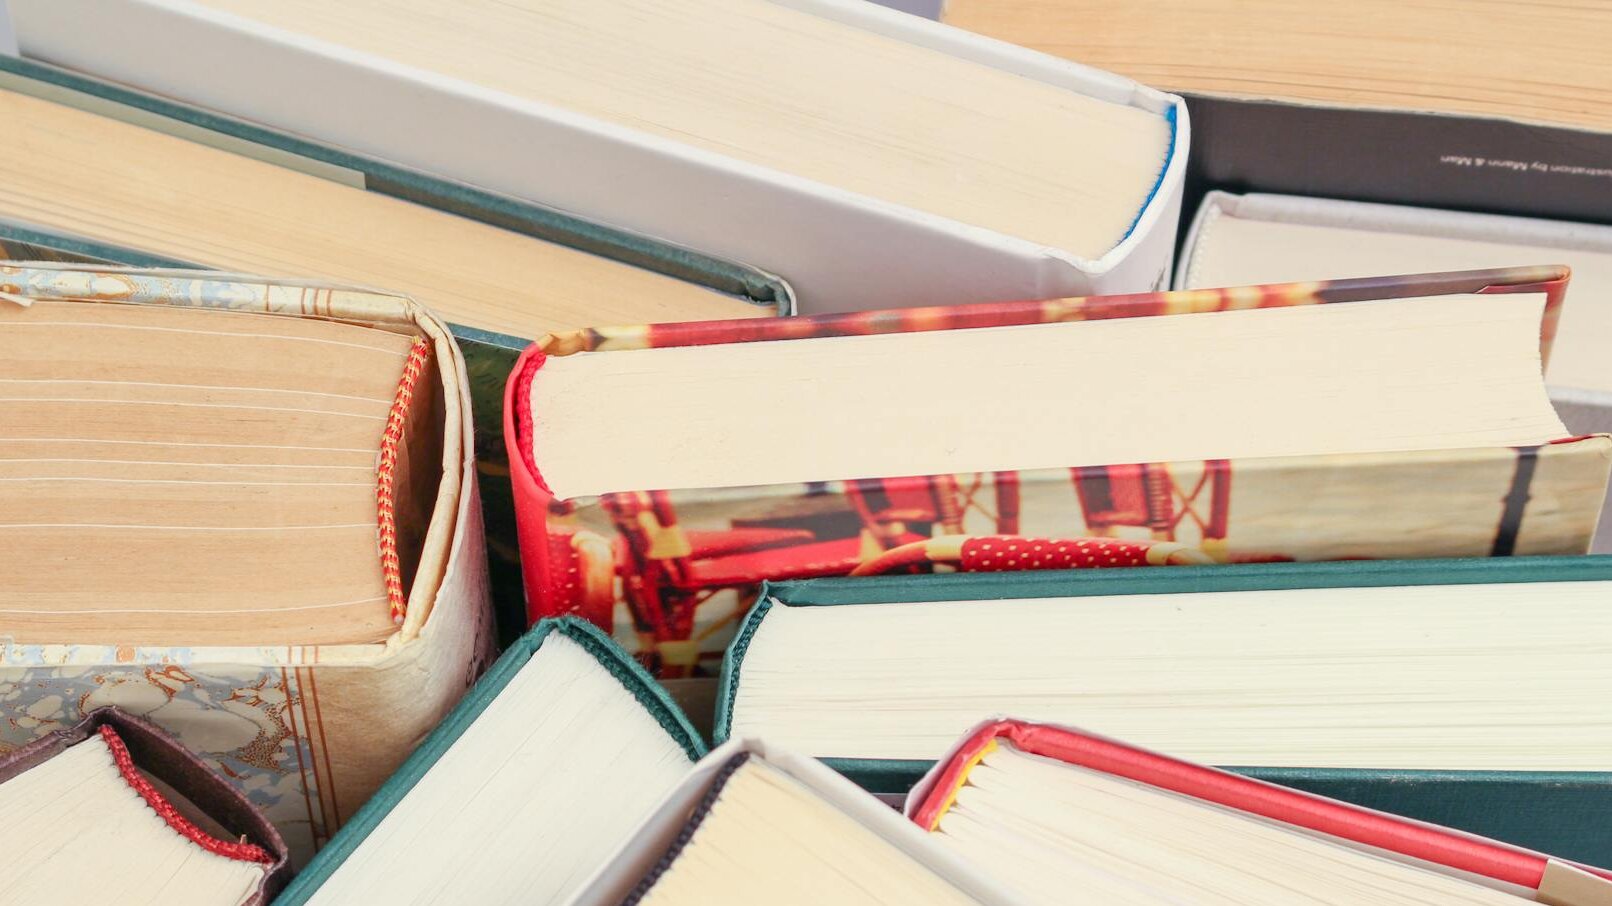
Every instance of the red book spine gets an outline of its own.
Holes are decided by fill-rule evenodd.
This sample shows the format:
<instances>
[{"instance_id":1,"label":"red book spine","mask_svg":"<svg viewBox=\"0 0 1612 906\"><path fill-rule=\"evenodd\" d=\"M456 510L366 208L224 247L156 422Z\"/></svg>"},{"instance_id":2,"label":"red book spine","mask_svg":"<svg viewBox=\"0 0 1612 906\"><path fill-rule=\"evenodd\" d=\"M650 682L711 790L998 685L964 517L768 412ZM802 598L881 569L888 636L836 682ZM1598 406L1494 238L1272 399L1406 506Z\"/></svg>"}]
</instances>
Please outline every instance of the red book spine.
<instances>
[{"instance_id":1,"label":"red book spine","mask_svg":"<svg viewBox=\"0 0 1612 906\"><path fill-rule=\"evenodd\" d=\"M531 622L562 614L547 600L548 554L547 510L553 501L553 496L532 462L532 414L528 403L532 380L546 360L545 354L535 346L528 348L518 360L507 383L504 410L504 432L516 510L518 544L520 549L527 615Z\"/></svg>"},{"instance_id":2,"label":"red book spine","mask_svg":"<svg viewBox=\"0 0 1612 906\"><path fill-rule=\"evenodd\" d=\"M928 782L928 790L909 809L909 818L927 830L933 830L955 799L955 794L979 759L999 741L1006 741L1022 751L1120 777L1263 818L1407 856L1414 859L1538 890L1551 857L1540 853L1177 759L1069 728L1003 718L976 728ZM1578 869L1612 880L1612 871L1577 864Z\"/></svg>"}]
</instances>

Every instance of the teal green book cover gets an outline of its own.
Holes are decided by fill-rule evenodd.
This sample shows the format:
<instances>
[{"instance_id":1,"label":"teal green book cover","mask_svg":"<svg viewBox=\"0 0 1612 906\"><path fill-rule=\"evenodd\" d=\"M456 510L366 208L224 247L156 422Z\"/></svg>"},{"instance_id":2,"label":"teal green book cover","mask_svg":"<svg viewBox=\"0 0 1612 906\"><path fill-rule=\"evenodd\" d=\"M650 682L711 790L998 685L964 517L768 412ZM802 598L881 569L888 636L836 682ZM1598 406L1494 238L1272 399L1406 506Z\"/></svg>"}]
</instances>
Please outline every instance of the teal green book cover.
<instances>
[{"instance_id":1,"label":"teal green book cover","mask_svg":"<svg viewBox=\"0 0 1612 906\"><path fill-rule=\"evenodd\" d=\"M767 584L725 655L717 702L713 742L719 745L731 736L735 698L743 681L746 650L771 609L781 607L863 606L907 602L960 601L1289 589L1598 581L1612 580L1612 556L1585 556L1411 561L1364 561L1004 573L930 574L779 582ZM1513 771L1286 768L1251 765L1220 765L1236 772L1388 812L1462 830L1592 864L1612 863L1612 752L1608 752L1606 771ZM824 758L825 762L873 793L903 795L932 765L933 761Z\"/></svg>"},{"instance_id":2,"label":"teal green book cover","mask_svg":"<svg viewBox=\"0 0 1612 906\"><path fill-rule=\"evenodd\" d=\"M541 621L506 651L482 678L371 799L350 819L276 901L277 906L292 906L306 902L456 742L550 638L558 634L578 644L608 670L686 753L692 764L705 754L706 746L693 726L661 687L636 662L603 633L585 622L565 618Z\"/></svg>"},{"instance_id":3,"label":"teal green book cover","mask_svg":"<svg viewBox=\"0 0 1612 906\"><path fill-rule=\"evenodd\" d=\"M95 112L286 167L444 211L673 278L788 314L795 304L788 286L775 275L582 219L560 211L506 197L350 153L230 117L198 109L45 64L0 54L0 88ZM500 640L508 644L526 628L514 520L502 416L505 383L512 364L531 339L449 323L466 357L475 419L476 447L487 532L491 582L498 615ZM0 224L0 239L12 246L3 256L15 260L82 260L157 267L211 267L212 261L182 261L20 224Z\"/></svg>"}]
</instances>

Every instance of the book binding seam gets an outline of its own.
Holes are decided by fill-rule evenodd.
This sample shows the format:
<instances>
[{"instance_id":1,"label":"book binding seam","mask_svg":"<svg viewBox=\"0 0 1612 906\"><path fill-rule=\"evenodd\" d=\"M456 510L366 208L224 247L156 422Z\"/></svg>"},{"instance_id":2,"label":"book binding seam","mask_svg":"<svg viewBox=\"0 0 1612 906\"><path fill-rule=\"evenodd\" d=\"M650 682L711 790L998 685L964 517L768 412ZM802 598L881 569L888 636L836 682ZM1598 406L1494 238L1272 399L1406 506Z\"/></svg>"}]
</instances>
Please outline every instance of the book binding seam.
<instances>
[{"instance_id":1,"label":"book binding seam","mask_svg":"<svg viewBox=\"0 0 1612 906\"><path fill-rule=\"evenodd\" d=\"M718 802L728 782L738 770L750 760L752 753L745 750L725 763L712 779L709 786L691 811L684 825L662 855L622 902L622 906L639 906L647 897L656 884L669 870L692 841L703 822Z\"/></svg>"},{"instance_id":2,"label":"book binding seam","mask_svg":"<svg viewBox=\"0 0 1612 906\"><path fill-rule=\"evenodd\" d=\"M530 403L531 387L537 373L544 365L548 355L534 347L528 351L527 358L515 380L517 391L516 401L517 441L524 464L538 488L552 496L552 491L536 467L533 449L534 417Z\"/></svg>"},{"instance_id":3,"label":"book binding seam","mask_svg":"<svg viewBox=\"0 0 1612 906\"><path fill-rule=\"evenodd\" d=\"M170 828L208 852L229 859L273 866L278 859L256 844L221 840L207 833L181 814L138 770L127 747L112 726L103 723L98 728L99 734L107 746L123 779Z\"/></svg>"},{"instance_id":4,"label":"book binding seam","mask_svg":"<svg viewBox=\"0 0 1612 906\"><path fill-rule=\"evenodd\" d=\"M423 372L430 350L430 342L423 336L415 342L407 357L394 401L389 412L379 451L377 474L377 506L379 551L392 622L399 625L403 623L407 607L397 546L395 474L399 448L415 388Z\"/></svg>"},{"instance_id":5,"label":"book binding seam","mask_svg":"<svg viewBox=\"0 0 1612 906\"><path fill-rule=\"evenodd\" d=\"M562 617L544 621L552 624L552 630L564 636L581 647L597 660L653 717L663 730L681 746L693 761L707 754L703 740L681 711L649 673L611 639L606 633L587 621L572 617Z\"/></svg>"}]
</instances>

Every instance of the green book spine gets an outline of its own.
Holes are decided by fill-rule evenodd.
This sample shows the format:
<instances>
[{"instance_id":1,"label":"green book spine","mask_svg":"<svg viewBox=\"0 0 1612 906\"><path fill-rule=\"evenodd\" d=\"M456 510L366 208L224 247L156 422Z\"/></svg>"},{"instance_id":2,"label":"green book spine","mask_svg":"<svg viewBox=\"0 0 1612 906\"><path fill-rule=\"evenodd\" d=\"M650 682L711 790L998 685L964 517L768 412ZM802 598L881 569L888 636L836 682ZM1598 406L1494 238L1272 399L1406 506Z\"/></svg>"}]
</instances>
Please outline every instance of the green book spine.
<instances>
[{"instance_id":1,"label":"green book spine","mask_svg":"<svg viewBox=\"0 0 1612 906\"><path fill-rule=\"evenodd\" d=\"M589 651L650 712L665 730L687 753L692 762L705 755L706 747L695 729L658 684L627 654L601 632L585 622L566 618L542 621L510 647L432 733L416 749L384 786L345 824L276 901L276 906L295 906L306 902L315 892L441 758L554 633L562 635Z\"/></svg>"},{"instance_id":2,"label":"green book spine","mask_svg":"<svg viewBox=\"0 0 1612 906\"><path fill-rule=\"evenodd\" d=\"M183 262L92 241L0 221L0 260L75 263L121 264L130 266L163 268L195 266Z\"/></svg>"},{"instance_id":3,"label":"green book spine","mask_svg":"<svg viewBox=\"0 0 1612 906\"><path fill-rule=\"evenodd\" d=\"M887 603L1316 588L1589 581L1612 580L1612 555L1407 561L1360 561L1073 571L909 575L768 583L725 654L713 737L719 745L731 736L733 708L749 643L772 607L854 606ZM1612 780L1612 771L1546 772L1319 769L1229 766L1229 770L1369 807L1473 833L1590 864L1612 864ZM903 795L933 765L933 761L827 758L823 761L873 793Z\"/></svg>"}]
</instances>

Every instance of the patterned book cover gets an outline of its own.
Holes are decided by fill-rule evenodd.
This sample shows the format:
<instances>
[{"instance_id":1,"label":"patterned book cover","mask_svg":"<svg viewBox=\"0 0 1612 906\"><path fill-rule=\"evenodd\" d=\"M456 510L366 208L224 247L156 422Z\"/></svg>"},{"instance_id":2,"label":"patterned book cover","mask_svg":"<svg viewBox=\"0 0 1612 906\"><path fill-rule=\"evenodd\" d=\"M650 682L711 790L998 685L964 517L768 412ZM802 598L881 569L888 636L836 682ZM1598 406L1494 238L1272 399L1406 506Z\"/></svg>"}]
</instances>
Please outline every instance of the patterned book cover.
<instances>
[{"instance_id":1,"label":"patterned book cover","mask_svg":"<svg viewBox=\"0 0 1612 906\"><path fill-rule=\"evenodd\" d=\"M377 325L417 336L416 347L434 360L441 391L442 472L411 587L387 584L396 630L379 643L248 647L127 645L110 638L98 644L23 644L11 641L0 626L0 754L75 723L97 708L116 705L161 727L236 785L285 837L295 863L302 864L369 797L470 686L491 653L486 561L473 455L469 392L463 359L443 323L404 296L206 272L138 270L82 265L0 265L0 304L41 300L218 308L295 317L311 315ZM382 494L384 469L377 455L377 495ZM380 538L377 552L384 572L386 543Z\"/></svg>"},{"instance_id":2,"label":"patterned book cover","mask_svg":"<svg viewBox=\"0 0 1612 906\"><path fill-rule=\"evenodd\" d=\"M1474 292L1544 292L1547 297L1541 344L1548 353L1566 276L1559 268L1520 268L1495 271L856 314L757 322L719 322L592 330L546 337L529 351L510 379L505 409L530 617L578 614L607 629L664 677L715 674L727 641L764 580L949 570L978 571L1251 562L1584 553L1593 531L1612 453L1607 437L1567 438L1541 446L1420 451L1411 453L1071 466L1067 469L850 479L809 484L668 491L635 488L583 499L553 500L533 465L526 397L546 358L611 350L1163 315Z\"/></svg>"}]
</instances>

